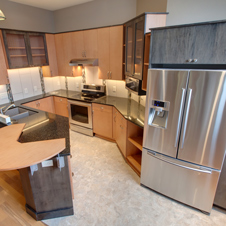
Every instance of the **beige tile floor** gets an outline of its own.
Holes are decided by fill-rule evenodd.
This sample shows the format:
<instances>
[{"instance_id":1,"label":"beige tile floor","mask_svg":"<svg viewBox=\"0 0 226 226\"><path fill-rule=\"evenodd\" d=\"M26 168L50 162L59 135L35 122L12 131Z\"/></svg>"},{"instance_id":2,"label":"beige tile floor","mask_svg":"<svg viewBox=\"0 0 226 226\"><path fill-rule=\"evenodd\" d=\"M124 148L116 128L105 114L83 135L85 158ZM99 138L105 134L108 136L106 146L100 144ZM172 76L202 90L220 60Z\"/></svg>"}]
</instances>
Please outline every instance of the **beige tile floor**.
<instances>
[{"instance_id":1,"label":"beige tile floor","mask_svg":"<svg viewBox=\"0 0 226 226\"><path fill-rule=\"evenodd\" d=\"M125 162L120 153L115 143L110 142L94 137L89 137L75 132L71 132L71 151L73 156L72 161L72 170L74 173L73 181L75 197L73 202L75 215L66 217L53 219L43 221L50 226L64 226L68 225L79 226L88 226L92 225L105 226L181 226L187 225L202 226L226 226L226 212L213 208L210 216L204 214L199 211L172 200L144 187L140 186L140 179L134 172Z\"/></svg>"}]
</instances>

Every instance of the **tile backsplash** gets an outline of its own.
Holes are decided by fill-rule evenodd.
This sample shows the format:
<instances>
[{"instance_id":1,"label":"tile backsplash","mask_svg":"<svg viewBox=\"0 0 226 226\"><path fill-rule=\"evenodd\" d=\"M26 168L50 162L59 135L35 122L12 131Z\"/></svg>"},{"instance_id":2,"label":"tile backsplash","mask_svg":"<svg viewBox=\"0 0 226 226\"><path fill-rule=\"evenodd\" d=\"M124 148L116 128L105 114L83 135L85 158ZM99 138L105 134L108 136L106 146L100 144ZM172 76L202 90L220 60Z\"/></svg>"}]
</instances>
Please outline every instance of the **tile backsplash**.
<instances>
[{"instance_id":1,"label":"tile backsplash","mask_svg":"<svg viewBox=\"0 0 226 226\"><path fill-rule=\"evenodd\" d=\"M16 69L12 69L8 70L8 73L12 91L14 101L25 98L37 95L42 94L41 84L40 80L39 67L34 67L32 68ZM118 97L127 98L128 96L128 91L125 87L125 81L110 80L106 80L106 94L109 96L114 96ZM49 92L60 89L66 89L65 82L65 77L61 76L55 77L44 77L45 92ZM85 71L86 81L87 84L96 84L103 85L103 80L98 78L98 67L85 67ZM68 87L69 90L81 92L82 77L67 77ZM0 104L9 103L8 97L7 97L6 86L2 85L4 86L0 86ZM139 103L139 98L136 94L132 93L130 97ZM145 106L146 96L140 96L140 103Z\"/></svg>"},{"instance_id":2,"label":"tile backsplash","mask_svg":"<svg viewBox=\"0 0 226 226\"><path fill-rule=\"evenodd\" d=\"M41 94L42 92L40 80L39 68L37 67L33 67L35 68L12 69L8 70L8 74L10 82L12 92L14 101L25 98Z\"/></svg>"},{"instance_id":3,"label":"tile backsplash","mask_svg":"<svg viewBox=\"0 0 226 226\"><path fill-rule=\"evenodd\" d=\"M0 85L0 104L10 103L9 102L6 88L6 85Z\"/></svg>"}]
</instances>

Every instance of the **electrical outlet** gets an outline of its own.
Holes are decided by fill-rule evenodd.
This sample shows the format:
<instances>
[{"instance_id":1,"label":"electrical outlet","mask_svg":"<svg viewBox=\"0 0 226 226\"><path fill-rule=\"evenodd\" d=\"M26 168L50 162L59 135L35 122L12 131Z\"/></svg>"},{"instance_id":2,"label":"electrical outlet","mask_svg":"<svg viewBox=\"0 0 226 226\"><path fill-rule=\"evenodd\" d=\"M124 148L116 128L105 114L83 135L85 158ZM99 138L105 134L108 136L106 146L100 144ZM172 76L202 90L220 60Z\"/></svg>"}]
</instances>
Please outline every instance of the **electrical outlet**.
<instances>
[{"instance_id":1,"label":"electrical outlet","mask_svg":"<svg viewBox=\"0 0 226 226\"><path fill-rule=\"evenodd\" d=\"M1 99L1 100L9 98L8 97L7 92L5 92L0 95Z\"/></svg>"},{"instance_id":2,"label":"electrical outlet","mask_svg":"<svg viewBox=\"0 0 226 226\"><path fill-rule=\"evenodd\" d=\"M28 89L26 88L24 88L24 93L27 94L28 93Z\"/></svg>"},{"instance_id":3,"label":"electrical outlet","mask_svg":"<svg viewBox=\"0 0 226 226\"><path fill-rule=\"evenodd\" d=\"M34 86L34 90L36 93L37 89L37 86Z\"/></svg>"},{"instance_id":4,"label":"electrical outlet","mask_svg":"<svg viewBox=\"0 0 226 226\"><path fill-rule=\"evenodd\" d=\"M116 86L113 86L113 92L116 92Z\"/></svg>"}]
</instances>

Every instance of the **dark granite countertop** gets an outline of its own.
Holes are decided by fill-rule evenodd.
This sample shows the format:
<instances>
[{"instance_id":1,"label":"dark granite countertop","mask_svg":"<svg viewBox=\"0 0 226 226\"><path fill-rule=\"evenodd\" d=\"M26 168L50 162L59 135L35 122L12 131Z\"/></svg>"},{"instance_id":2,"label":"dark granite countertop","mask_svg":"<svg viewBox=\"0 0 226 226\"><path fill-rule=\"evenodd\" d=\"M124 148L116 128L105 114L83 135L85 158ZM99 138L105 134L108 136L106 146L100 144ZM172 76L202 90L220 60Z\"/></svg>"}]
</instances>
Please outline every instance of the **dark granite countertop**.
<instances>
[{"instance_id":1,"label":"dark granite countertop","mask_svg":"<svg viewBox=\"0 0 226 226\"><path fill-rule=\"evenodd\" d=\"M116 97L110 96L106 96L93 101L94 103L110 105L116 107L126 119L143 128L144 126L145 107L137 102L131 99L125 98Z\"/></svg>"},{"instance_id":2,"label":"dark granite countertop","mask_svg":"<svg viewBox=\"0 0 226 226\"><path fill-rule=\"evenodd\" d=\"M20 138L20 142L29 142L62 138L66 138L66 149L60 153L60 156L70 155L70 146L69 123L69 118L50 113L35 109L30 108L26 106L20 106L25 103L51 96L57 96L69 99L76 100L80 100L78 94L81 92L62 90L57 90L52 92L47 93L16 101L14 104L21 107L32 111L35 113L27 117L17 120L16 124L17 123L25 123L26 125L24 130ZM126 119L130 121L143 128L144 124L145 107L135 101L131 99L110 96L106 96L93 101L93 103L96 103L108 105L116 107ZM0 128L6 126L0 122ZM7 106L10 104L3 104Z\"/></svg>"},{"instance_id":3,"label":"dark granite countertop","mask_svg":"<svg viewBox=\"0 0 226 226\"><path fill-rule=\"evenodd\" d=\"M130 121L143 128L144 127L144 123L145 107L137 102L131 99L127 98L116 97L110 96L105 96L91 102L93 103L97 103L101 104L110 105L116 107L126 119ZM52 96L57 96L69 99L74 100L82 101L79 97L80 92L74 91L64 90L60 89L62 90L58 90L44 94L35 96L18 101L15 102L16 106L29 102L47 97Z\"/></svg>"}]
</instances>

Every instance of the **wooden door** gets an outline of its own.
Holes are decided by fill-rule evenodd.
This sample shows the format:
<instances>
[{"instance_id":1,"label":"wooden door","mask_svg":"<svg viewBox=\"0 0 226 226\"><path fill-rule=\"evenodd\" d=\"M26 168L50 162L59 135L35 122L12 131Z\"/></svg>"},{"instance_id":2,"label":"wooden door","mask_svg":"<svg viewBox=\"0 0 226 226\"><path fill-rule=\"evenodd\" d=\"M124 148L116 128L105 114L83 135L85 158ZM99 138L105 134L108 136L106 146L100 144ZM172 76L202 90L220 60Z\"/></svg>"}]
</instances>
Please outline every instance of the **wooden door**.
<instances>
[{"instance_id":1,"label":"wooden door","mask_svg":"<svg viewBox=\"0 0 226 226\"><path fill-rule=\"evenodd\" d=\"M5 50L3 46L3 39L1 29L0 32L0 72L1 70L0 77L0 85L4 85L9 83L8 79L7 64Z\"/></svg>"},{"instance_id":2,"label":"wooden door","mask_svg":"<svg viewBox=\"0 0 226 226\"><path fill-rule=\"evenodd\" d=\"M69 117L68 108L68 103L67 98L63 98L54 96L54 102L55 110L55 114L61 115L67 117Z\"/></svg>"},{"instance_id":3,"label":"wooden door","mask_svg":"<svg viewBox=\"0 0 226 226\"><path fill-rule=\"evenodd\" d=\"M93 132L101 136L112 139L113 137L113 132L112 113L112 106L103 105L99 104L92 104L93 112Z\"/></svg>"},{"instance_id":4,"label":"wooden door","mask_svg":"<svg viewBox=\"0 0 226 226\"><path fill-rule=\"evenodd\" d=\"M121 25L122 26L118 26L110 27L110 78L116 80L122 80L123 78L123 26Z\"/></svg>"},{"instance_id":5,"label":"wooden door","mask_svg":"<svg viewBox=\"0 0 226 226\"><path fill-rule=\"evenodd\" d=\"M56 55L58 67L58 72L59 76L65 76L64 63L64 58L63 41L63 34L55 34L55 41L56 51Z\"/></svg>"},{"instance_id":6,"label":"wooden door","mask_svg":"<svg viewBox=\"0 0 226 226\"><path fill-rule=\"evenodd\" d=\"M116 130L115 139L118 146L125 158L126 156L126 148L127 132L127 120L118 112L116 115L116 120L115 118L116 124Z\"/></svg>"},{"instance_id":7,"label":"wooden door","mask_svg":"<svg viewBox=\"0 0 226 226\"><path fill-rule=\"evenodd\" d=\"M71 49L72 47L73 57L74 58L83 58L84 56L84 50L85 52L84 44L83 35L83 31L79 31L75 32L71 32L72 44Z\"/></svg>"},{"instance_id":8,"label":"wooden door","mask_svg":"<svg viewBox=\"0 0 226 226\"><path fill-rule=\"evenodd\" d=\"M107 79L109 78L110 64L110 28L109 27L103 28L98 29L98 57L99 71L98 71L100 80L101 79Z\"/></svg>"},{"instance_id":9,"label":"wooden door","mask_svg":"<svg viewBox=\"0 0 226 226\"><path fill-rule=\"evenodd\" d=\"M72 70L72 66L69 66L69 63L72 58L73 58L72 45L72 39L71 32L67 32L69 33L63 33L63 45L62 47L64 51L64 65L65 75L68 76L73 76Z\"/></svg>"},{"instance_id":10,"label":"wooden door","mask_svg":"<svg viewBox=\"0 0 226 226\"><path fill-rule=\"evenodd\" d=\"M38 100L39 104L39 108L37 109L41 109L40 110L52 113L55 113L53 99L53 97L49 97L45 98Z\"/></svg>"},{"instance_id":11,"label":"wooden door","mask_svg":"<svg viewBox=\"0 0 226 226\"><path fill-rule=\"evenodd\" d=\"M36 109L38 109L39 106L38 101L31 101L33 102L29 102L21 105L25 106Z\"/></svg>"},{"instance_id":12,"label":"wooden door","mask_svg":"<svg viewBox=\"0 0 226 226\"><path fill-rule=\"evenodd\" d=\"M49 66L43 66L42 68L43 72L43 76L46 77L58 76L58 70L57 59L56 52L55 39L53 34L46 34L46 41L48 56L49 62Z\"/></svg>"},{"instance_id":13,"label":"wooden door","mask_svg":"<svg viewBox=\"0 0 226 226\"><path fill-rule=\"evenodd\" d=\"M157 30L153 30L152 33L152 43L150 55L151 60L151 64L186 64L188 60L193 58L194 47L195 35L194 31L195 31L192 26L187 27L175 28L169 29Z\"/></svg>"},{"instance_id":14,"label":"wooden door","mask_svg":"<svg viewBox=\"0 0 226 226\"><path fill-rule=\"evenodd\" d=\"M83 31L84 44L85 52L85 57L88 58L97 58L98 54L98 50L97 33L97 29L90 29L92 30L87 30Z\"/></svg>"}]
</instances>

